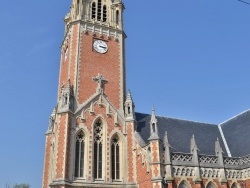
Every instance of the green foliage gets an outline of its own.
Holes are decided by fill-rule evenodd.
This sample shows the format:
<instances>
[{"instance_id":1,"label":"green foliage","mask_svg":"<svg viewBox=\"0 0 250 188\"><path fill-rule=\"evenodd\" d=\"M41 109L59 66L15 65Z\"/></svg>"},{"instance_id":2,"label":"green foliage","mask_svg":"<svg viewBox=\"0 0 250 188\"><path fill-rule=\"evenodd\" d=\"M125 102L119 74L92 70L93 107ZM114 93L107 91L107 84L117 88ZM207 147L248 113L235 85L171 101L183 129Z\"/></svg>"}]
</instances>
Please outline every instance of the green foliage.
<instances>
[{"instance_id":1,"label":"green foliage","mask_svg":"<svg viewBox=\"0 0 250 188\"><path fill-rule=\"evenodd\" d=\"M16 184L12 187L15 188L30 188L30 185L28 184Z\"/></svg>"}]
</instances>

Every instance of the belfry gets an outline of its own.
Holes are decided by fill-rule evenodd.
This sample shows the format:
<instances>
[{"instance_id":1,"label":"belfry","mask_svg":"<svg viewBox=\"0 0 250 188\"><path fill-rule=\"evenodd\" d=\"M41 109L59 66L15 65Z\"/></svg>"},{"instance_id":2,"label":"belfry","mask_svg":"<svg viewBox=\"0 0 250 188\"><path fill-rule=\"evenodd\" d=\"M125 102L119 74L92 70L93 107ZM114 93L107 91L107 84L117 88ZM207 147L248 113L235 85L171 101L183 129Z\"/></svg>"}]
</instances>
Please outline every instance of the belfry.
<instances>
[{"instance_id":1,"label":"belfry","mask_svg":"<svg viewBox=\"0 0 250 188\"><path fill-rule=\"evenodd\" d=\"M42 188L49 188L131 188L225 188L250 187L250 140L246 143L250 130L250 111L244 112L237 116L218 125L157 116L154 107L151 114L135 113L135 106L131 92L126 90L125 34L123 26L123 15L125 7L122 0L73 0L69 12L65 18L65 32L61 48L61 54L57 104L49 119L49 126L46 134L45 155ZM236 132L239 137L234 137Z\"/></svg>"}]
</instances>

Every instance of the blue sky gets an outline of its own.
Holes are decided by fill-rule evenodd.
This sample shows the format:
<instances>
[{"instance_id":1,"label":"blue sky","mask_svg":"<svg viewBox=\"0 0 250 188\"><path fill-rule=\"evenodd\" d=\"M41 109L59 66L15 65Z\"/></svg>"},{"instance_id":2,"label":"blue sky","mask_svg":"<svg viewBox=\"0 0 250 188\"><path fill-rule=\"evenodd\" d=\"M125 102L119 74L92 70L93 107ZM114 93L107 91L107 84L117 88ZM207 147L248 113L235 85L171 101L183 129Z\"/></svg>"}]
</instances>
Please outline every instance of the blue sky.
<instances>
[{"instance_id":1,"label":"blue sky","mask_svg":"<svg viewBox=\"0 0 250 188\"><path fill-rule=\"evenodd\" d=\"M124 0L126 8L125 13L125 30L128 37L126 41L127 86L132 92L137 112L150 113L152 104L156 109L156 113L160 115L211 123L220 123L237 114L250 108L250 80L249 76L250 66L250 6L235 0L164 0L152 1L138 0L134 1ZM32 0L14 1L0 1L1 28L0 33L0 83L1 87L0 98L1 102L0 171L0 188L4 187L5 183L28 183L34 188L41 187L43 164L45 134L48 124L49 115L56 104L56 99L60 52L60 45L62 41L64 28L63 20L64 16L69 9L70 0L36 1Z\"/></svg>"}]
</instances>

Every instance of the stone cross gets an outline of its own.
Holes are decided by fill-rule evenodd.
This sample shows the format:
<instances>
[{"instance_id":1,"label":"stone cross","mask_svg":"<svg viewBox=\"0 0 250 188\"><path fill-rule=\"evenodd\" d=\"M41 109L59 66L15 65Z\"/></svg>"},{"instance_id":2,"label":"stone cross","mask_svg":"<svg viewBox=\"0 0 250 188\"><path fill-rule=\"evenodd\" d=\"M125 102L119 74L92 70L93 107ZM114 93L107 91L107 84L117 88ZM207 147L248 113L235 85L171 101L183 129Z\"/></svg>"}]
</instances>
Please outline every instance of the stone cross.
<instances>
[{"instance_id":1,"label":"stone cross","mask_svg":"<svg viewBox=\"0 0 250 188\"><path fill-rule=\"evenodd\" d=\"M96 82L98 82L98 89L100 92L104 92L103 91L104 84L108 82L101 74L98 74L98 76L91 78Z\"/></svg>"}]
</instances>

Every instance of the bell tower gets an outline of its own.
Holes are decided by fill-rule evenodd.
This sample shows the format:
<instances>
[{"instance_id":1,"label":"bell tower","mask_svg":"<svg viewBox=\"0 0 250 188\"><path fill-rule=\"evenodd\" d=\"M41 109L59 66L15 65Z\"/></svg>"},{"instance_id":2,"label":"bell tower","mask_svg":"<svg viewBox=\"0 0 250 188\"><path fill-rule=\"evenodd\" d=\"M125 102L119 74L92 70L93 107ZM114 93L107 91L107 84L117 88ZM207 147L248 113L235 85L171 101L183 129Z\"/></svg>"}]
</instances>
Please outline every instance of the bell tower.
<instances>
[{"instance_id":1,"label":"bell tower","mask_svg":"<svg viewBox=\"0 0 250 188\"><path fill-rule=\"evenodd\" d=\"M108 98L120 112L122 112L125 99L125 73L124 50L124 40L126 36L123 30L123 14L124 6L121 0L73 0L70 11L65 18L65 35L62 46L62 51L59 87L62 87L69 79L74 89L75 101L75 105L84 103L91 97L96 90L98 84L91 79L101 74L107 81L103 86L103 91L108 97Z\"/></svg>"},{"instance_id":2,"label":"bell tower","mask_svg":"<svg viewBox=\"0 0 250 188\"><path fill-rule=\"evenodd\" d=\"M135 181L136 172L134 163L135 159L132 148L134 147L133 136L135 126L134 117L128 118L125 112L129 102L132 111L134 107L130 94L131 101L126 100L125 57L124 41L126 37L123 28L123 17L124 5L122 0L73 0L69 12L65 17L65 32L61 48L61 55L57 104L50 117L48 130L46 134L46 140L43 179L43 188L96 187L137 187Z\"/></svg>"}]
</instances>

